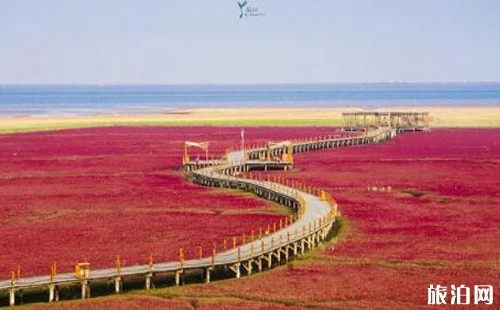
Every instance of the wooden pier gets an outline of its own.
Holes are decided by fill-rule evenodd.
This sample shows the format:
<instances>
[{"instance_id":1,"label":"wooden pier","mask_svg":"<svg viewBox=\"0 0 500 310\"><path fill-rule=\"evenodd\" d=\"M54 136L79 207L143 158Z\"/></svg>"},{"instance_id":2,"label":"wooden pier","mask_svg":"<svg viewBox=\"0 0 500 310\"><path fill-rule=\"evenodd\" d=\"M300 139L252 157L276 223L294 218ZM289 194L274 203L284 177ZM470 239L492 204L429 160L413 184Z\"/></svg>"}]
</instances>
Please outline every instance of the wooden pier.
<instances>
[{"instance_id":1,"label":"wooden pier","mask_svg":"<svg viewBox=\"0 0 500 310\"><path fill-rule=\"evenodd\" d=\"M429 129L429 112L380 112L376 111L372 112L366 111L356 112L342 113L344 121L344 131L362 131L370 128L387 127L395 129L398 133L405 131L423 131Z\"/></svg>"},{"instance_id":2,"label":"wooden pier","mask_svg":"<svg viewBox=\"0 0 500 310\"><path fill-rule=\"evenodd\" d=\"M225 250L219 252L213 251L196 259L185 260L181 248L178 260L166 262L154 262L151 257L146 265L122 266L118 257L115 268L91 270L91 265L86 262L77 265L74 273L58 273L55 265L50 275L24 278L18 278L14 275L10 280L0 281L0 295L7 296L8 305L12 306L19 303L23 296L32 292L46 292L48 302L57 301L60 287L79 287L81 299L90 298L92 283L113 283L113 291L118 293L122 291L124 280L141 277L145 288L150 290L160 276L170 275L174 280L175 285L181 285L184 277L189 275L191 271L202 271L206 283L211 282L211 273L220 268L230 270L236 278L269 269L317 247L325 239L334 225L337 212L337 203L328 193L303 186L273 179L262 180L241 177L241 173L253 170L284 169L292 168L295 154L317 150L344 147L383 142L396 136L397 129L388 126L365 131L352 136L344 137L335 136L321 137L304 141L288 141L277 143L269 143L264 146L229 152L221 159L190 160L186 153L183 161L184 169L191 174L193 182L205 186L220 187L247 191L264 198L289 207L296 212L289 220L275 228L268 234L260 236L239 244L234 243Z\"/></svg>"}]
</instances>

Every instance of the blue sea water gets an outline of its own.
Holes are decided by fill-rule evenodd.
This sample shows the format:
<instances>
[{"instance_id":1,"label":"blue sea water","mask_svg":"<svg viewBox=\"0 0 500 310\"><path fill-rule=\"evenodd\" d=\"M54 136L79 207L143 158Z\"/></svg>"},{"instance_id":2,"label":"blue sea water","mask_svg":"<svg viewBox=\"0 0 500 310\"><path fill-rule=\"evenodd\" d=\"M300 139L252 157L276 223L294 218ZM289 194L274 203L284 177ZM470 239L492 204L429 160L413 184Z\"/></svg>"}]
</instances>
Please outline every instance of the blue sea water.
<instances>
[{"instance_id":1,"label":"blue sea water","mask_svg":"<svg viewBox=\"0 0 500 310\"><path fill-rule=\"evenodd\" d=\"M389 83L385 84L342 84L320 85L241 85L153 86L20 86L8 85L0 86L0 116L108 114L165 113L172 111L190 108L245 107L360 107L369 109L383 107L412 106L500 106L500 83L480 84L422 84Z\"/></svg>"}]
</instances>

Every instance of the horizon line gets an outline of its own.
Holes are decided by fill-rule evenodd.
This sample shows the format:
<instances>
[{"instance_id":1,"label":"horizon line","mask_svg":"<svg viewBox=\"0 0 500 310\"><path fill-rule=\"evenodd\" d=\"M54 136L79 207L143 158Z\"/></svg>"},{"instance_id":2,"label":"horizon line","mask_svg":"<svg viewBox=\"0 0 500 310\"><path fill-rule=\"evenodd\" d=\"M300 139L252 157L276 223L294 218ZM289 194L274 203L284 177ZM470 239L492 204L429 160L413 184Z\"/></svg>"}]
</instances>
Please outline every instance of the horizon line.
<instances>
[{"instance_id":1,"label":"horizon line","mask_svg":"<svg viewBox=\"0 0 500 310\"><path fill-rule=\"evenodd\" d=\"M396 81L366 82L327 82L285 83L204 83L0 83L0 87L21 86L31 86L54 87L66 86L69 87L103 87L126 86L149 86L153 87L170 86L315 86L366 85L500 85L500 80L498 81Z\"/></svg>"}]
</instances>

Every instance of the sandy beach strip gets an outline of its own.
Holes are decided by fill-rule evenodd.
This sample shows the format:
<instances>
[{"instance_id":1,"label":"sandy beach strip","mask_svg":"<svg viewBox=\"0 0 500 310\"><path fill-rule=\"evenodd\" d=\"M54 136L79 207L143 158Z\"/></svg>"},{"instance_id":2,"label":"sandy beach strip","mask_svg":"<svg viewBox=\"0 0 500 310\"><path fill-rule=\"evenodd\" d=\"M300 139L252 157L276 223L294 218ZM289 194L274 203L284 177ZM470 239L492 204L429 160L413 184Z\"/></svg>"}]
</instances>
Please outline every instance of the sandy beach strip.
<instances>
[{"instance_id":1,"label":"sandy beach strip","mask_svg":"<svg viewBox=\"0 0 500 310\"><path fill-rule=\"evenodd\" d=\"M0 133L73 128L105 126L236 126L339 126L343 125L342 112L362 111L362 108L313 108L236 108L190 109L161 114L121 115L100 115L58 116L0 117ZM417 112L428 111L430 115L432 127L500 127L500 107L396 107L375 109L374 111L413 111Z\"/></svg>"}]
</instances>

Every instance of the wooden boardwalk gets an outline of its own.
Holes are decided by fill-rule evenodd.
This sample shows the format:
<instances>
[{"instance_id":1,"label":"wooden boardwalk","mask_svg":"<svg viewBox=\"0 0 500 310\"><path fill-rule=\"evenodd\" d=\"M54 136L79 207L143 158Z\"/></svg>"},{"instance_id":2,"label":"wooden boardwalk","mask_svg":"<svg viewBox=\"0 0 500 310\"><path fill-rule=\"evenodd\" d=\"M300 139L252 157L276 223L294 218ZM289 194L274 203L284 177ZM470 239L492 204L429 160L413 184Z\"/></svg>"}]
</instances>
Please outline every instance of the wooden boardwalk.
<instances>
[{"instance_id":1,"label":"wooden boardwalk","mask_svg":"<svg viewBox=\"0 0 500 310\"><path fill-rule=\"evenodd\" d=\"M47 301L52 302L58 300L58 291L59 287L78 286L81 290L81 298L90 298L90 287L93 282L112 281L116 292L121 292L123 281L129 278L143 277L146 290L152 288L155 276L163 274L173 275L175 285L180 285L185 274L193 270L202 270L205 282L210 282L210 273L219 268L229 269L237 279L243 274L250 274L270 268L314 248L325 239L335 223L337 212L337 204L326 192L314 192L306 188L295 188L294 184L238 177L241 172L271 167L285 169L290 168L293 164L293 160L275 160L271 157L293 152L293 154L317 150L343 147L382 142L395 137L396 131L390 128L380 128L347 137L327 137L276 145L270 148L256 148L231 152L223 159L200 162L185 162L183 167L192 174L193 182L206 186L221 187L248 191L291 208L296 212L293 218L263 237L256 237L244 244L231 246L225 251L208 253L208 256L197 259L184 260L182 252L177 261L163 262L155 262L151 260L148 264L95 270L86 269L84 265L74 273L57 274L0 281L0 295L7 296L9 306L15 305L22 296L31 292L47 292Z\"/></svg>"}]
</instances>

